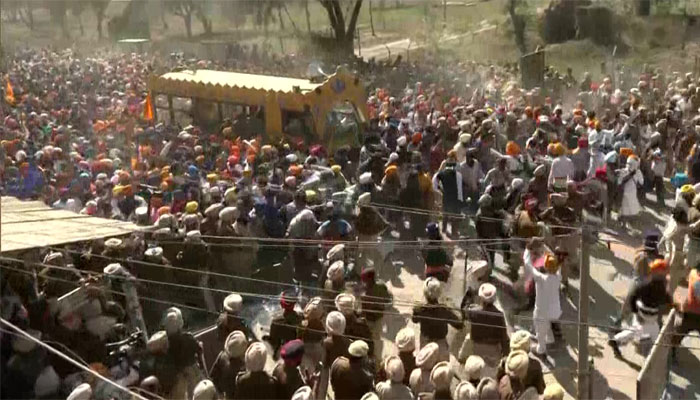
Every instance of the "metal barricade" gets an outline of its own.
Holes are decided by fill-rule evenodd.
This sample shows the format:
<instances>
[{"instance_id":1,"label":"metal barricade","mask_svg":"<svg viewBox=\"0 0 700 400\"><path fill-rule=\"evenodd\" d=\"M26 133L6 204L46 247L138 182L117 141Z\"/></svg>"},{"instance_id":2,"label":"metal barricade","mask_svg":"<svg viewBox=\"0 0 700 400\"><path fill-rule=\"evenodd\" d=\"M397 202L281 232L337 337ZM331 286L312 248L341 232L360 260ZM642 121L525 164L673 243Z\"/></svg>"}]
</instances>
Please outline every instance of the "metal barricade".
<instances>
[{"instance_id":1,"label":"metal barricade","mask_svg":"<svg viewBox=\"0 0 700 400\"><path fill-rule=\"evenodd\" d=\"M676 310L674 308L670 313L649 353L641 370L637 377L637 381L636 400L651 400L662 399L664 393L669 381L671 362L670 355L673 335L675 331Z\"/></svg>"}]
</instances>

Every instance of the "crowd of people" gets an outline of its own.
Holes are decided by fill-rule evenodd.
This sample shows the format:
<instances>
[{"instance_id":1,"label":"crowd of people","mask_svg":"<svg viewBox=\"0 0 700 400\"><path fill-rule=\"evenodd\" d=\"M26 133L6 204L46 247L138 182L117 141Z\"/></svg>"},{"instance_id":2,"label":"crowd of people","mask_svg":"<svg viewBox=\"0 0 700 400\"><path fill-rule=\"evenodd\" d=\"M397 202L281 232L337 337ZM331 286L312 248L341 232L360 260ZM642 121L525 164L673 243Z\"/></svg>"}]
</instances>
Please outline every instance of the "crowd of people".
<instances>
[{"instance_id":1,"label":"crowd of people","mask_svg":"<svg viewBox=\"0 0 700 400\"><path fill-rule=\"evenodd\" d=\"M644 206L672 216L662 231L644 232L644 247L635 258L634 278L609 341L617 355L624 343L652 341L658 335L660 316L675 305L682 316L675 347L687 332L700 328L700 214L699 77L644 68L636 85L619 86L608 76L597 82L547 71L547 81L559 83L525 91L505 68L465 63L442 75L427 72L421 82L397 79L401 67L389 66L370 81L387 85L369 89L367 120L360 147L329 149L326 144L287 137L274 143L236 130L243 115L228 116L217 129L144 119L148 75L173 66L136 54L81 58L69 51L23 50L8 58L0 128L0 170L2 195L43 200L54 208L153 227L147 233L89 243L85 249L51 249L40 261L2 260L2 318L40 341L2 324L2 398L112 399L132 396L56 358L40 343L53 343L84 360L90 369L150 398L205 399L315 399L331 392L335 399L562 399L565 391L557 384L544 385L543 367L548 345L561 340L561 294L576 271L582 224L604 225L639 237L645 225ZM412 324L397 331L392 350L382 345L383 317L397 303L385 281L396 276L390 243L419 250L424 262L423 300L402 301L412 307ZM496 264L506 265L508 277L527 300L517 311L533 310L534 336L521 330L509 333L494 281ZM460 305L448 303L442 293L452 275L457 247L478 242L485 253L466 275L468 289ZM260 336L242 314L255 297L279 301L280 310L270 323L267 335ZM217 315L214 328L201 337L187 330L185 318L192 309ZM457 349L446 342L449 328L467 333ZM58 299L78 287L79 303ZM674 301L673 293L687 280L688 294ZM574 91L575 104L562 104L563 91ZM196 61L198 68L217 68L216 63ZM167 291L168 300L147 301ZM261 294L265 286L284 292Z\"/></svg>"}]
</instances>

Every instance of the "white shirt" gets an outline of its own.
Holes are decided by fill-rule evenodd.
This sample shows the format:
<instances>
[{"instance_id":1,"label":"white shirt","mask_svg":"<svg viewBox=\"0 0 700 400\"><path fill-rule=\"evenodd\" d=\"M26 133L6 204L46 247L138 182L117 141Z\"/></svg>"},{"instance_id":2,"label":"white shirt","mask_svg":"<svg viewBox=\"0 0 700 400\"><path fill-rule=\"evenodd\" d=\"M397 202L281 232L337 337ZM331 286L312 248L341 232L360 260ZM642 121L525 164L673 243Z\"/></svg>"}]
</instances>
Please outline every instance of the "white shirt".
<instances>
[{"instance_id":1,"label":"white shirt","mask_svg":"<svg viewBox=\"0 0 700 400\"><path fill-rule=\"evenodd\" d=\"M478 161L474 159L474 163L471 167L465 162L460 163L458 168L462 176L464 185L468 191L473 192L479 192L479 182L484 178L484 174Z\"/></svg>"},{"instance_id":2,"label":"white shirt","mask_svg":"<svg viewBox=\"0 0 700 400\"><path fill-rule=\"evenodd\" d=\"M566 186L566 182L573 179L574 174L575 170L573 162L566 156L559 156L554 159L551 166L550 171L548 182L549 187L554 186L555 181L564 181L564 189Z\"/></svg>"},{"instance_id":3,"label":"white shirt","mask_svg":"<svg viewBox=\"0 0 700 400\"><path fill-rule=\"evenodd\" d=\"M561 277L559 273L555 274L544 273L534 269L531 263L525 263L526 274L532 274L536 288L536 292L535 305L533 315L534 318L550 319L556 319L560 317L562 312L560 304L559 290L561 282Z\"/></svg>"}]
</instances>

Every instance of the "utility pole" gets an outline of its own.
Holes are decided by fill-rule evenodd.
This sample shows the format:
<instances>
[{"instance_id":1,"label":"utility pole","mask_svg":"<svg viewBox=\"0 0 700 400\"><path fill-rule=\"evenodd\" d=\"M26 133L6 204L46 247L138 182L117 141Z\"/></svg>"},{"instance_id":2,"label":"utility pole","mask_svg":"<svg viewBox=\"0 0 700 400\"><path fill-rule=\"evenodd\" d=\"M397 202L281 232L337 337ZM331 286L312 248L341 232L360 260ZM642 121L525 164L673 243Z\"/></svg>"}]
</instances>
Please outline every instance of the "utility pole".
<instances>
[{"instance_id":1,"label":"utility pole","mask_svg":"<svg viewBox=\"0 0 700 400\"><path fill-rule=\"evenodd\" d=\"M578 332L578 384L577 391L579 400L585 400L590 399L590 387L589 382L591 370L590 370L588 345L589 339L589 328L588 324L589 306L590 257L591 232L588 226L582 225L581 233L580 274L579 307Z\"/></svg>"}]
</instances>

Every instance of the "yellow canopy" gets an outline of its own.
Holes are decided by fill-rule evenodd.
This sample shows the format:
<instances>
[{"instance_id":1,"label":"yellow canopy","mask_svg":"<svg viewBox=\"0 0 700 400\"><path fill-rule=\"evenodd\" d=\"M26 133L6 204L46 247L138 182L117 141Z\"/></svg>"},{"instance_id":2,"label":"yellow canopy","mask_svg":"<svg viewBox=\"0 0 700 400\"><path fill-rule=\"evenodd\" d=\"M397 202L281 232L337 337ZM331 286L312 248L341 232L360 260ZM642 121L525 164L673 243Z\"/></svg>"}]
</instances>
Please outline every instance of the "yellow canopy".
<instances>
[{"instance_id":1,"label":"yellow canopy","mask_svg":"<svg viewBox=\"0 0 700 400\"><path fill-rule=\"evenodd\" d=\"M297 91L305 92L312 91L323 84L317 83L313 83L308 80L292 78L263 75L259 75L211 70L197 70L195 71L187 70L185 71L167 73L157 78L154 82L153 89L158 91L161 85L168 85L174 82L185 83L192 85L193 92L196 92L196 86L217 86L233 88L240 88L287 93Z\"/></svg>"}]
</instances>

